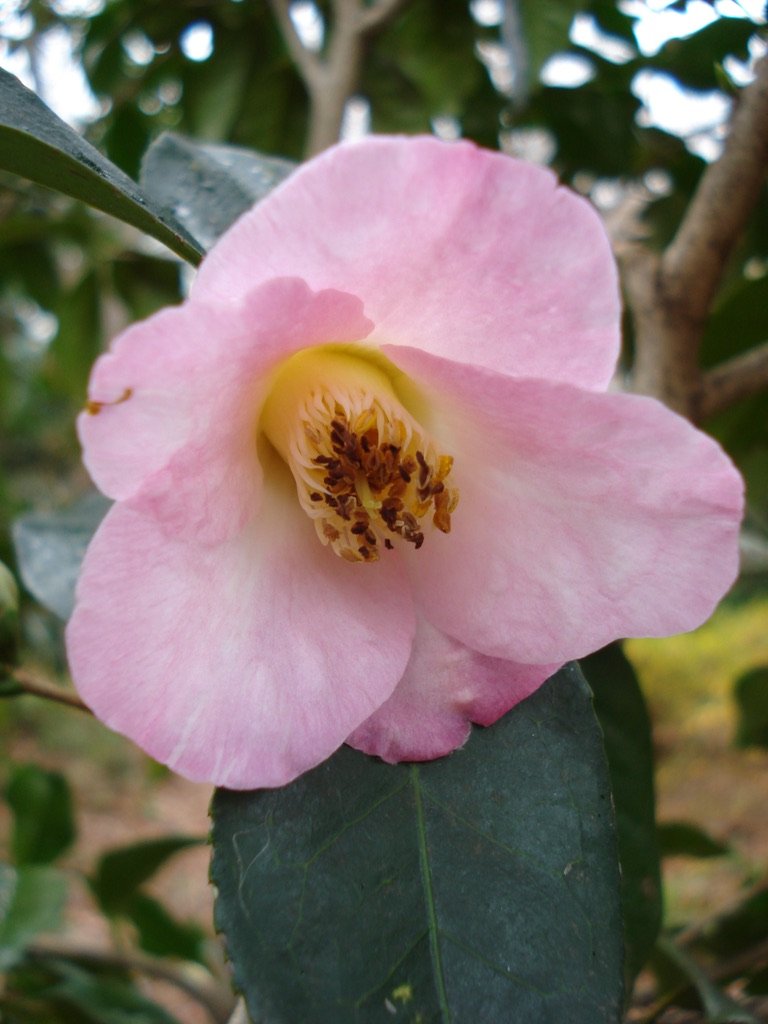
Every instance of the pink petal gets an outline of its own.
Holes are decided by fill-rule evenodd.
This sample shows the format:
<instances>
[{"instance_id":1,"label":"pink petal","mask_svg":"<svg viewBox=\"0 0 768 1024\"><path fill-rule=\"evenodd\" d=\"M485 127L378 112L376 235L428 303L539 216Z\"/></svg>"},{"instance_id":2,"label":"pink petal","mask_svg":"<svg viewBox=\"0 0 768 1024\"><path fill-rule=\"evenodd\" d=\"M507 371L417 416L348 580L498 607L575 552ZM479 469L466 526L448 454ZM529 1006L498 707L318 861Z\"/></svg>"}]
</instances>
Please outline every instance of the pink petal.
<instances>
[{"instance_id":1,"label":"pink petal","mask_svg":"<svg viewBox=\"0 0 768 1024\"><path fill-rule=\"evenodd\" d=\"M300 279L278 279L239 296L239 301L222 310L194 300L163 311L125 330L93 367L88 394L98 413L83 412L77 421L86 465L98 487L112 498L127 499L146 486L152 494L157 514L168 519L174 532L189 518L189 529L205 521L211 541L242 525L245 509L251 507L261 478L255 456L255 425L270 368L300 348L330 341L358 341L372 329L357 298L331 291L313 294ZM222 498L220 522L213 511ZM220 488L226 478L232 486Z\"/></svg>"},{"instance_id":2,"label":"pink petal","mask_svg":"<svg viewBox=\"0 0 768 1024\"><path fill-rule=\"evenodd\" d=\"M301 168L243 218L220 240L202 266L192 292L198 299L227 304L237 301L256 282L278 275L300 275L314 288L335 287L359 296L377 328L372 340L419 347L443 357L465 360L519 376L538 376L599 388L608 384L618 353L619 298L616 273L607 238L597 215L585 200L559 187L550 171L462 142L449 144L427 137L416 139L378 137L336 147Z\"/></svg>"},{"instance_id":3,"label":"pink petal","mask_svg":"<svg viewBox=\"0 0 768 1024\"><path fill-rule=\"evenodd\" d=\"M344 562L320 544L311 524L296 502L292 480L273 487L271 475L260 520L228 543L210 549L168 538L138 502L120 503L111 510L88 550L67 635L72 675L85 701L108 726L129 736L153 756L189 778L234 788L282 786L330 755L392 692L408 661L415 626L411 600L401 564L396 559L361 568Z\"/></svg>"},{"instance_id":4,"label":"pink petal","mask_svg":"<svg viewBox=\"0 0 768 1024\"><path fill-rule=\"evenodd\" d=\"M414 590L422 614L441 630L481 652L533 664L560 662L584 655L619 637L666 635L691 629L705 620L736 577L738 558L738 531L743 499L741 478L716 443L656 401L636 396L592 393L554 382L519 380L390 345L384 352L421 386L435 413L428 427L444 449L455 456L455 481L461 493L450 535L430 533L421 551L408 553Z\"/></svg>"},{"instance_id":5,"label":"pink petal","mask_svg":"<svg viewBox=\"0 0 768 1024\"><path fill-rule=\"evenodd\" d=\"M463 744L469 735L470 722L488 726L539 687L559 666L521 665L511 661L481 655L420 620L411 657L403 677L391 697L346 739L351 746L393 763L405 760L428 760L445 755Z\"/></svg>"}]
</instances>

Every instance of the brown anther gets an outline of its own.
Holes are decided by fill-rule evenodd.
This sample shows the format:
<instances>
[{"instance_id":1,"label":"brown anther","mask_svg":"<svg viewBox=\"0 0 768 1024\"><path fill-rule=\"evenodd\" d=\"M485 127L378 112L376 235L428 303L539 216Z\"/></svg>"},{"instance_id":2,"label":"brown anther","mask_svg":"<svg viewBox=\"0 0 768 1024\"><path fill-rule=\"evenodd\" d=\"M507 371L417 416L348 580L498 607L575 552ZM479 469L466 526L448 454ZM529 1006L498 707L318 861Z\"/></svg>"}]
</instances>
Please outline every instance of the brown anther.
<instances>
[{"instance_id":1,"label":"brown anther","mask_svg":"<svg viewBox=\"0 0 768 1024\"><path fill-rule=\"evenodd\" d=\"M437 453L431 445L425 444L407 418L389 418L389 410L373 398L370 405L360 403L353 415L338 401L329 403L317 394L307 408L307 419L303 431L306 447L302 462L310 474L304 498L305 507L315 520L321 538L347 561L372 563L379 559L381 547L393 551L395 535L418 550L425 542L424 526L430 519L435 528L447 533L451 528L451 513L459 497L447 480L454 459Z\"/></svg>"},{"instance_id":2,"label":"brown anther","mask_svg":"<svg viewBox=\"0 0 768 1024\"><path fill-rule=\"evenodd\" d=\"M451 516L447 509L443 508L444 509L436 509L432 519L433 525L443 533L449 533L451 529Z\"/></svg>"}]
</instances>

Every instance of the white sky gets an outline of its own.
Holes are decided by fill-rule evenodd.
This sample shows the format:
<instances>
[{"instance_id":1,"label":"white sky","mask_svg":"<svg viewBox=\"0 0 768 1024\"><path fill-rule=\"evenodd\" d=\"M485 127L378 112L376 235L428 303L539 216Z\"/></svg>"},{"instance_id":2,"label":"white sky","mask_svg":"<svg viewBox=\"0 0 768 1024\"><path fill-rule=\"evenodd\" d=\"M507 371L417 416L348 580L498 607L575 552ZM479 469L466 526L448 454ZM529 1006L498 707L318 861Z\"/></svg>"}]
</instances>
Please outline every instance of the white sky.
<instances>
[{"instance_id":1,"label":"white sky","mask_svg":"<svg viewBox=\"0 0 768 1024\"><path fill-rule=\"evenodd\" d=\"M64 28L54 28L42 36L36 55L37 84L26 48L10 53L12 41L25 39L31 28L31 18L19 14L20 0L0 0L0 65L15 74L30 87L37 85L44 100L64 119L75 125L96 117L100 110L78 65L73 61L69 36ZM691 93L681 89L671 77L644 70L636 77L632 89L644 105L639 119L641 124L653 124L684 137L691 149L709 159L717 155L719 128L728 115L730 101L720 93ZM621 0L621 9L634 18L637 47L645 55L655 54L669 38L687 36L722 16L760 19L764 6L763 0L716 0L715 9L703 0L689 0L684 13L668 9L671 0ZM572 40L583 47L595 49L608 59L621 63L632 58L632 49L624 41L601 35L590 17L579 14L573 24ZM576 86L588 80L592 73L589 60L575 54L563 54L550 58L541 75L547 83ZM317 49L322 43L322 23L311 0L295 0L291 15L307 46ZM186 28L179 44L189 60L204 61L211 55L214 43L211 27L202 21ZM501 23L503 0L472 0L472 12L479 23L490 26ZM70 13L92 13L103 7L103 0L53 0L53 8ZM152 57L150 43L139 34L125 43L128 54L138 64L147 63ZM749 79L749 67L730 60L726 68L741 85ZM494 50L491 60L497 64L493 73L504 79L504 54ZM754 60L766 46L756 41L752 55Z\"/></svg>"}]
</instances>

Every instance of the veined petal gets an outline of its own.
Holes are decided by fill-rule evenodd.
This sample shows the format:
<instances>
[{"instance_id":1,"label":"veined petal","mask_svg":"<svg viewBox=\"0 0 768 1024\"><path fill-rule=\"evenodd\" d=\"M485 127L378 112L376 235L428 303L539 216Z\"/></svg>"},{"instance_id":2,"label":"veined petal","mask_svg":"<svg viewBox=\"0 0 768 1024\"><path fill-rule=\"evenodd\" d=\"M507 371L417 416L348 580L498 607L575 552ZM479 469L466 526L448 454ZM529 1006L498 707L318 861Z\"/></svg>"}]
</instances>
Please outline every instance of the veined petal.
<instances>
[{"instance_id":1,"label":"veined petal","mask_svg":"<svg viewBox=\"0 0 768 1024\"><path fill-rule=\"evenodd\" d=\"M618 353L620 308L616 271L603 226L587 201L560 187L551 172L463 142L447 143L427 137L417 139L375 137L334 147L302 167L223 235L201 268L192 291L198 300L229 305L257 282L276 275L298 274L314 288L337 288L359 296L377 328L370 340L414 346L447 358L465 360L514 375L542 377L600 389L610 381Z\"/></svg>"},{"instance_id":2,"label":"veined petal","mask_svg":"<svg viewBox=\"0 0 768 1024\"><path fill-rule=\"evenodd\" d=\"M88 550L67 635L72 673L83 699L106 724L133 739L150 754L191 779L236 788L283 785L327 757L391 694L408 661L415 625L410 594L401 564L393 560L364 570L344 562L318 543L314 531L295 501L290 479L272 487L275 476L270 470L261 516L236 538L212 548L170 539L138 501L117 504L110 512Z\"/></svg>"},{"instance_id":3,"label":"veined petal","mask_svg":"<svg viewBox=\"0 0 768 1024\"><path fill-rule=\"evenodd\" d=\"M98 487L110 497L123 500L137 494L148 481L158 507L165 490L179 486L187 469L194 468L194 485L205 505L216 501L222 470L248 460L251 477L258 480L259 471L255 456L255 426L270 368L300 348L331 341L352 343L366 336L371 328L358 298L332 291L313 293L302 280L282 278L242 293L238 302L223 310L195 300L161 312L125 330L95 365L90 380L88 406L77 422L86 465ZM204 472L207 465L214 471L211 478ZM176 460L166 476L161 472ZM170 500L178 516L178 501Z\"/></svg>"},{"instance_id":4,"label":"veined petal","mask_svg":"<svg viewBox=\"0 0 768 1024\"><path fill-rule=\"evenodd\" d=\"M534 691L558 669L559 665L522 665L508 660L482 655L442 633L420 617L410 660L403 676L392 696L347 738L347 744L391 763L407 760L427 760L447 754L463 744L469 735L470 723L489 725Z\"/></svg>"},{"instance_id":5,"label":"veined petal","mask_svg":"<svg viewBox=\"0 0 768 1024\"><path fill-rule=\"evenodd\" d=\"M461 495L450 536L433 534L409 562L417 605L433 625L483 653L530 663L560 662L584 655L619 637L666 635L692 629L705 620L734 579L738 568L738 526L743 500L742 480L716 442L654 400L637 396L594 393L547 381L519 380L390 345L385 353L421 386L434 419L425 425L455 454L454 477Z\"/></svg>"}]
</instances>

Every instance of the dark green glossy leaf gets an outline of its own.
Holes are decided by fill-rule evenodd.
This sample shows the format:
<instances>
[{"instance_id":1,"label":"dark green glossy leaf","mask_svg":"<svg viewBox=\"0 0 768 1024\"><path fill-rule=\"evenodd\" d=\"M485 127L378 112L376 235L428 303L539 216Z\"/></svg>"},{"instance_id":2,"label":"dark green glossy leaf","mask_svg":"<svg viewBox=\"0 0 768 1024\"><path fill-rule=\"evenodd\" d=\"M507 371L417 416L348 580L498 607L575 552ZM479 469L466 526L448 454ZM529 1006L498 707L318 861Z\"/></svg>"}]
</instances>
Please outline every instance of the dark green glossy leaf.
<instances>
[{"instance_id":1,"label":"dark green glossy leaf","mask_svg":"<svg viewBox=\"0 0 768 1024\"><path fill-rule=\"evenodd\" d=\"M77 198L136 227L161 241L180 256L194 264L198 263L202 252L195 240L167 214L155 208L135 183L47 108L37 96L25 87L12 75L0 68L0 167Z\"/></svg>"},{"instance_id":2,"label":"dark green glossy leaf","mask_svg":"<svg viewBox=\"0 0 768 1024\"><path fill-rule=\"evenodd\" d=\"M628 989L650 955L660 930L662 914L660 862L656 828L651 725L648 711L633 668L617 642L581 661L581 666L594 694L595 710L603 731L615 807L620 860L622 868L622 899L625 934Z\"/></svg>"},{"instance_id":3,"label":"dark green glossy leaf","mask_svg":"<svg viewBox=\"0 0 768 1024\"><path fill-rule=\"evenodd\" d=\"M687 856L699 858L708 858L726 855L730 852L730 848L726 845L719 842L699 827L688 822L666 822L660 824L658 828L658 838L662 856Z\"/></svg>"},{"instance_id":4,"label":"dark green glossy leaf","mask_svg":"<svg viewBox=\"0 0 768 1024\"><path fill-rule=\"evenodd\" d=\"M91 887L103 911L108 914L123 913L139 887L153 876L175 854L192 846L200 845L205 840L195 837L174 835L141 842L110 851L101 857L91 882Z\"/></svg>"},{"instance_id":5,"label":"dark green glossy leaf","mask_svg":"<svg viewBox=\"0 0 768 1024\"><path fill-rule=\"evenodd\" d=\"M58 772L47 771L33 764L13 765L6 791L6 798L14 816L11 845L14 861L18 864L49 864L71 845L76 834L70 789L66 778Z\"/></svg>"},{"instance_id":6,"label":"dark green glossy leaf","mask_svg":"<svg viewBox=\"0 0 768 1024\"><path fill-rule=\"evenodd\" d=\"M479 1021L566 1021L570 1024L618 1024L622 1000L622 942L617 855L609 785L601 737L586 684L577 667L568 666L492 728L475 730L465 748L435 763L391 766L347 748L285 789L244 793L218 791L213 801L213 881L218 891L216 922L225 935L237 987L244 992L252 1018L276 1024L410 1021L474 1024Z\"/></svg>"},{"instance_id":7,"label":"dark green glossy leaf","mask_svg":"<svg viewBox=\"0 0 768 1024\"><path fill-rule=\"evenodd\" d=\"M149 148L142 165L141 184L156 203L173 211L174 217L208 248L241 215L290 174L295 165L289 161L268 156L238 147L196 143L181 136L169 133L163 135Z\"/></svg>"},{"instance_id":8,"label":"dark green glossy leaf","mask_svg":"<svg viewBox=\"0 0 768 1024\"><path fill-rule=\"evenodd\" d=\"M204 950L204 932L194 924L186 924L176 921L159 902L143 893L135 892L130 900L125 904L124 913L133 923L137 930L140 947L148 953L158 956L174 956L190 961L205 963Z\"/></svg>"},{"instance_id":9,"label":"dark green glossy leaf","mask_svg":"<svg viewBox=\"0 0 768 1024\"><path fill-rule=\"evenodd\" d=\"M6 970L20 958L27 943L39 933L56 930L60 926L61 913L66 893L65 878L55 869L36 866L13 867L0 863L0 971Z\"/></svg>"},{"instance_id":10,"label":"dark green glossy leaf","mask_svg":"<svg viewBox=\"0 0 768 1024\"><path fill-rule=\"evenodd\" d=\"M763 666L742 675L736 682L734 694L738 710L738 719L735 740L736 745L741 747L754 746L768 747L768 666Z\"/></svg>"},{"instance_id":11,"label":"dark green glossy leaf","mask_svg":"<svg viewBox=\"0 0 768 1024\"><path fill-rule=\"evenodd\" d=\"M22 581L30 592L40 603L63 619L67 619L73 609L75 584L87 546L110 505L108 499L93 491L67 510L49 514L33 513L21 517L13 524L13 538Z\"/></svg>"}]
</instances>

